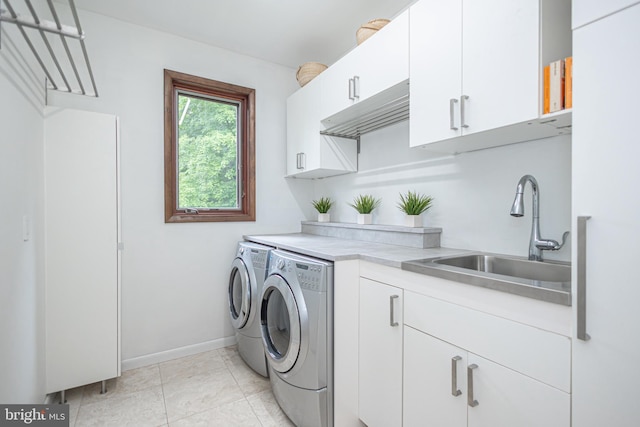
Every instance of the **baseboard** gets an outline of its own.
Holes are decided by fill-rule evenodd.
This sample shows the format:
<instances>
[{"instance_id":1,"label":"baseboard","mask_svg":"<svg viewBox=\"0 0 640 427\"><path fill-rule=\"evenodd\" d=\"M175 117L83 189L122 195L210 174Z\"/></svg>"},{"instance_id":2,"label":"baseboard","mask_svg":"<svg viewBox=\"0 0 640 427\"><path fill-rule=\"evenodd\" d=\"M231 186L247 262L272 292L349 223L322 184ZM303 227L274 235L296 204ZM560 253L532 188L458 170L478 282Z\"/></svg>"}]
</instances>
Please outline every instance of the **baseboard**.
<instances>
[{"instance_id":1,"label":"baseboard","mask_svg":"<svg viewBox=\"0 0 640 427\"><path fill-rule=\"evenodd\" d=\"M160 352L146 355L124 360L121 363L121 370L126 371L159 363L175 359L225 347L236 344L236 337L232 336L196 344Z\"/></svg>"}]
</instances>

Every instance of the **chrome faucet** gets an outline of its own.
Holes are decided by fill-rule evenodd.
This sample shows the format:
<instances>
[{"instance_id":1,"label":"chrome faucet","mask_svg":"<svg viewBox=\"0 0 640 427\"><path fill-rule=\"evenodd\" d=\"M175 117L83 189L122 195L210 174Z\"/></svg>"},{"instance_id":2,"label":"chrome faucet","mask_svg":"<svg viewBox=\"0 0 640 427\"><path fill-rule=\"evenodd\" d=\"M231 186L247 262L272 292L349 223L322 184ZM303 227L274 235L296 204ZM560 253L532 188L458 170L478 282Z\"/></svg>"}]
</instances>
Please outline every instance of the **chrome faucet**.
<instances>
[{"instance_id":1,"label":"chrome faucet","mask_svg":"<svg viewBox=\"0 0 640 427\"><path fill-rule=\"evenodd\" d=\"M523 195L526 183L528 182L531 184L533 195L532 210L533 208L532 228L529 246L529 253L528 260L542 261L542 250L558 250L563 247L569 234L569 230L563 234L561 245L556 240L544 239L540 238L539 213L539 192L537 180L532 175L524 175L519 181L517 185L516 194L511 210L510 215L516 217L522 217L524 214L524 206Z\"/></svg>"}]
</instances>

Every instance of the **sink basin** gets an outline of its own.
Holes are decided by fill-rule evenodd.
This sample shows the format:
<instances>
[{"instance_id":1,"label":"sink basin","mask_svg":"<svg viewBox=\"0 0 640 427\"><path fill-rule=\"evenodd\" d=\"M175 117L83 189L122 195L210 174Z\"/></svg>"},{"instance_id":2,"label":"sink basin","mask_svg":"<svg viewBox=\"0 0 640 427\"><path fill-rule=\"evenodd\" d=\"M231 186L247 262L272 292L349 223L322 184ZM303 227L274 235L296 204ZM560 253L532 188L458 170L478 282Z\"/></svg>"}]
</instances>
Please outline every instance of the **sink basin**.
<instances>
[{"instance_id":1,"label":"sink basin","mask_svg":"<svg viewBox=\"0 0 640 427\"><path fill-rule=\"evenodd\" d=\"M550 261L532 261L522 258L486 253L473 252L459 255L436 258L429 258L402 262L400 267L404 270L415 272L457 282L464 283L554 303L571 306L571 267L569 263Z\"/></svg>"},{"instance_id":2,"label":"sink basin","mask_svg":"<svg viewBox=\"0 0 640 427\"><path fill-rule=\"evenodd\" d=\"M481 272L491 273L525 279L536 281L553 282L570 282L571 278L571 265L555 263L534 261L483 254L472 254L459 256L436 259L432 261L437 264L446 265Z\"/></svg>"}]
</instances>

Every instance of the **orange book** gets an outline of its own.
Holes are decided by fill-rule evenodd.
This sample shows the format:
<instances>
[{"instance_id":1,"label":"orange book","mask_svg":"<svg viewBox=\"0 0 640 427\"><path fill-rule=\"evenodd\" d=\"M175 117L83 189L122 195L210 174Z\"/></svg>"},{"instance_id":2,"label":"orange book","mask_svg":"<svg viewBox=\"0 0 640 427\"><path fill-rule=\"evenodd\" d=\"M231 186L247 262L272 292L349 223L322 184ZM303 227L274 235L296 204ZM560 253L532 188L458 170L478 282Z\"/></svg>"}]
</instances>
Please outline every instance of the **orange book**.
<instances>
[{"instance_id":1,"label":"orange book","mask_svg":"<svg viewBox=\"0 0 640 427\"><path fill-rule=\"evenodd\" d=\"M565 108L572 108L572 57L566 57L565 60Z\"/></svg>"},{"instance_id":2,"label":"orange book","mask_svg":"<svg viewBox=\"0 0 640 427\"><path fill-rule=\"evenodd\" d=\"M548 114L550 106L550 96L549 98L550 93L549 88L550 90L550 65L546 65L543 70L543 114Z\"/></svg>"}]
</instances>

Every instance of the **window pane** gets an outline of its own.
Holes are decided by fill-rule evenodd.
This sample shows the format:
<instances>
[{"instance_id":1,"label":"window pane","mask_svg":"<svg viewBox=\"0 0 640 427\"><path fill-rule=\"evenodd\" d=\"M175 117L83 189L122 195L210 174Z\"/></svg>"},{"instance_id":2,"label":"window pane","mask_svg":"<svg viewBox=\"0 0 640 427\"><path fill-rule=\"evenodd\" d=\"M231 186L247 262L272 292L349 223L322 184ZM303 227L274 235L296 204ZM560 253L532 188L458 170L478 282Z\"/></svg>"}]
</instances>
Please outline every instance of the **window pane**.
<instances>
[{"instance_id":1,"label":"window pane","mask_svg":"<svg viewBox=\"0 0 640 427\"><path fill-rule=\"evenodd\" d=\"M238 113L239 105L214 99L209 99L178 92L178 131L178 209L239 209L239 180L237 167L239 154L238 133Z\"/></svg>"}]
</instances>

